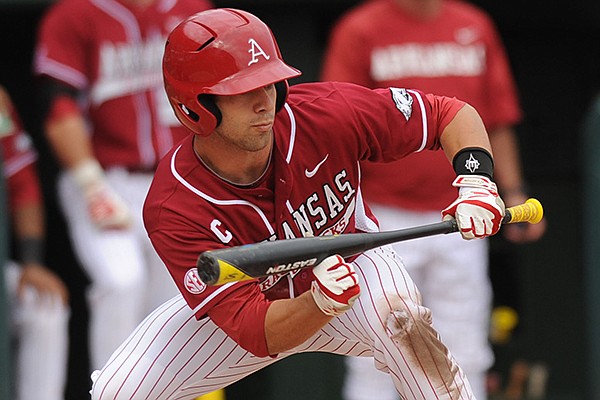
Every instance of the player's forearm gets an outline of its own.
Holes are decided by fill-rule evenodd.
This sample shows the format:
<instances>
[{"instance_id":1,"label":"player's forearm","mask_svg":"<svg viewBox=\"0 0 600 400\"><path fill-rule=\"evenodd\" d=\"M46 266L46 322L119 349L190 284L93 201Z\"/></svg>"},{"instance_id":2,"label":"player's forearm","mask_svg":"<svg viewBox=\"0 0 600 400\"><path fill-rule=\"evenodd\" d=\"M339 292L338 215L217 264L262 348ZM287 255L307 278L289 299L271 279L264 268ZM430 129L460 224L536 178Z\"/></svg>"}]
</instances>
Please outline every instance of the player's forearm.
<instances>
[{"instance_id":1,"label":"player's forearm","mask_svg":"<svg viewBox=\"0 0 600 400\"><path fill-rule=\"evenodd\" d=\"M527 195L523 178L517 138L513 129L509 127L500 127L490 132L490 141L493 149L497 155L494 161L495 166L494 170L494 178L503 197L508 206L523 202Z\"/></svg>"},{"instance_id":2,"label":"player's forearm","mask_svg":"<svg viewBox=\"0 0 600 400\"><path fill-rule=\"evenodd\" d=\"M269 353L273 355L290 349L301 344L311 337L322 327L330 321L332 317L326 315L318 308L313 299L309 291L296 298L292 299L283 299L274 301L269 308L265 320L265 334Z\"/></svg>"},{"instance_id":3,"label":"player's forearm","mask_svg":"<svg viewBox=\"0 0 600 400\"><path fill-rule=\"evenodd\" d=\"M448 159L452 161L457 152L462 149L468 147L478 147L483 148L492 153L492 147L486 130L482 120L478 113L472 106L465 104L456 114L449 124L445 128L441 136L441 141L442 147Z\"/></svg>"},{"instance_id":4,"label":"player's forearm","mask_svg":"<svg viewBox=\"0 0 600 400\"><path fill-rule=\"evenodd\" d=\"M17 239L22 238L38 238L43 239L44 235L44 213L40 204L34 203L27 203L19 206L15 209L13 219L14 229Z\"/></svg>"},{"instance_id":5,"label":"player's forearm","mask_svg":"<svg viewBox=\"0 0 600 400\"><path fill-rule=\"evenodd\" d=\"M64 117L47 121L45 128L47 137L57 159L65 169L70 169L80 164L84 161L94 158L92 147L84 118L79 114L71 114Z\"/></svg>"},{"instance_id":6,"label":"player's forearm","mask_svg":"<svg viewBox=\"0 0 600 400\"><path fill-rule=\"evenodd\" d=\"M18 261L23 265L42 265L44 257L45 226L44 221L44 210L40 203L30 202L28 203L19 205L14 211L13 216L13 223L16 240L17 254Z\"/></svg>"}]
</instances>

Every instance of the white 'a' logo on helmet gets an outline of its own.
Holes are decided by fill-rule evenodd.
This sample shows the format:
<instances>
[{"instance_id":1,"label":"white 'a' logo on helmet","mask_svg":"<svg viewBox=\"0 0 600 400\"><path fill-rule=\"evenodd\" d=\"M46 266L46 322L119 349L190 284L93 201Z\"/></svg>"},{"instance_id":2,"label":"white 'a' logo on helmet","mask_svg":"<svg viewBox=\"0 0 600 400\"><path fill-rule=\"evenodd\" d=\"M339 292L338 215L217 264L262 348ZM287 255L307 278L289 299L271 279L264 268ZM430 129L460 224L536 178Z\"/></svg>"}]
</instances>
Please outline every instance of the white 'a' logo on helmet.
<instances>
[{"instance_id":1,"label":"white 'a' logo on helmet","mask_svg":"<svg viewBox=\"0 0 600 400\"><path fill-rule=\"evenodd\" d=\"M258 58L259 56L263 56L266 60L270 60L270 56L266 54L262 48L260 46L255 40L251 38L248 42L251 46L248 52L252 54L252 58L248 64L248 66L258 62Z\"/></svg>"}]
</instances>

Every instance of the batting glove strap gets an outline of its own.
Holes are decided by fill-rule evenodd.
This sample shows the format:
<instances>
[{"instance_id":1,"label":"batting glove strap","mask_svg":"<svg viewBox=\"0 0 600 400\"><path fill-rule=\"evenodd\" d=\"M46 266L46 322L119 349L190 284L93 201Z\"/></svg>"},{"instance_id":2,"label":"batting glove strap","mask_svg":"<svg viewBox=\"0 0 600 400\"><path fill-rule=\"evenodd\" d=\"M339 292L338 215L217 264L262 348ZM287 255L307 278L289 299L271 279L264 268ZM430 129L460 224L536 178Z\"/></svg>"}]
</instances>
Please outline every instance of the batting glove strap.
<instances>
[{"instance_id":1,"label":"batting glove strap","mask_svg":"<svg viewBox=\"0 0 600 400\"><path fill-rule=\"evenodd\" d=\"M459 189L459 196L452 204L442 211L443 220L456 219L461 235L468 240L476 238L482 238L493 235L498 232L505 212L505 207L504 203L498 194L497 188L495 183L485 176L473 175L459 175L452 184Z\"/></svg>"},{"instance_id":2,"label":"batting glove strap","mask_svg":"<svg viewBox=\"0 0 600 400\"><path fill-rule=\"evenodd\" d=\"M106 181L103 170L96 160L87 160L82 163L69 172L74 180L82 190L87 204L88 213L93 223L100 229L123 229L129 226L131 222L131 218L129 208L121 198L110 186Z\"/></svg>"},{"instance_id":3,"label":"batting glove strap","mask_svg":"<svg viewBox=\"0 0 600 400\"><path fill-rule=\"evenodd\" d=\"M332 316L337 316L350 309L360 294L360 288L358 282L358 278L351 264L347 264L342 257L338 255L334 255L327 258L314 268L313 271L315 278L311 285L311 293L316 304L324 314Z\"/></svg>"}]
</instances>

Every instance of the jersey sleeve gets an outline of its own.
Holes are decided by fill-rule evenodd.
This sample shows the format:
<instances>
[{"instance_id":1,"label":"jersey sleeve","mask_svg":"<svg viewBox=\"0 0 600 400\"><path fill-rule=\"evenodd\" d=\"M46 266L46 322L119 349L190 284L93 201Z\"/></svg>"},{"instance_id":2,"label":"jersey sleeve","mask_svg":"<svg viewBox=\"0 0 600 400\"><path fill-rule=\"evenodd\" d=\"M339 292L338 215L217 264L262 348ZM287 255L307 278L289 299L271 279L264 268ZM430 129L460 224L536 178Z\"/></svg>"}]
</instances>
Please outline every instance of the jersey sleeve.
<instances>
[{"instance_id":1,"label":"jersey sleeve","mask_svg":"<svg viewBox=\"0 0 600 400\"><path fill-rule=\"evenodd\" d=\"M41 196L40 185L36 167L37 153L29 136L23 129L22 123L15 109L6 94L2 92L0 96L0 150L3 154L4 172L7 182L9 206L12 212L24 204L41 204Z\"/></svg>"},{"instance_id":2,"label":"jersey sleeve","mask_svg":"<svg viewBox=\"0 0 600 400\"><path fill-rule=\"evenodd\" d=\"M254 354L261 357L268 356L264 326L265 316L270 303L261 292L256 280L237 282L216 286L208 286L199 279L196 269L196 261L201 252L219 247L214 243L199 239L201 234L185 229L183 225L181 230L174 231L168 230L158 230L150 235L154 248L168 268L185 300L194 311L198 319L207 315L240 346Z\"/></svg>"},{"instance_id":3,"label":"jersey sleeve","mask_svg":"<svg viewBox=\"0 0 600 400\"><path fill-rule=\"evenodd\" d=\"M491 94L487 98L489 102L485 107L479 110L486 125L490 130L503 125L512 125L518 123L522 118L522 112L518 98L518 93L516 85L511 69L507 53L499 35L493 23L489 18L484 18L485 24L488 47L487 48L487 92Z\"/></svg>"},{"instance_id":4,"label":"jersey sleeve","mask_svg":"<svg viewBox=\"0 0 600 400\"><path fill-rule=\"evenodd\" d=\"M88 65L86 60L90 59L86 53L86 30L81 27L86 24L82 16L79 20L76 13L69 9L69 4L77 4L72 2L57 2L42 19L38 32L38 35L34 58L34 73L38 75L46 75L58 80L78 89L82 89L88 85L87 72Z\"/></svg>"},{"instance_id":5,"label":"jersey sleeve","mask_svg":"<svg viewBox=\"0 0 600 400\"><path fill-rule=\"evenodd\" d=\"M265 357L270 356L267 346L264 328L266 315L270 302L266 300L264 295L261 291L259 286L255 284L242 283L237 285L236 289L224 296L216 306L211 308L208 313L209 317L237 343L243 348L258 357Z\"/></svg>"},{"instance_id":6,"label":"jersey sleeve","mask_svg":"<svg viewBox=\"0 0 600 400\"><path fill-rule=\"evenodd\" d=\"M360 161L389 162L398 160L412 153L428 150L437 150L441 148L440 137L443 130L465 103L455 98L426 94L418 90L398 88L384 88L371 90L354 84L338 82L322 84L331 86L334 90L331 94L322 97L323 101L316 106L328 110L326 117L322 112L318 118L327 120L319 122L323 126L338 126L349 132L335 136L347 142L344 146L358 145L358 156Z\"/></svg>"},{"instance_id":7,"label":"jersey sleeve","mask_svg":"<svg viewBox=\"0 0 600 400\"><path fill-rule=\"evenodd\" d=\"M9 206L12 211L19 209L22 206L28 204L41 204L41 192L39 188L39 182L37 172L33 164L29 164L18 172L10 177L8 180L9 202Z\"/></svg>"},{"instance_id":8,"label":"jersey sleeve","mask_svg":"<svg viewBox=\"0 0 600 400\"><path fill-rule=\"evenodd\" d=\"M323 81L341 81L350 82L369 87L375 86L370 77L370 56L368 50L367 38L361 34L360 24L354 24L347 18L343 18L332 30L323 60L320 79Z\"/></svg>"}]
</instances>

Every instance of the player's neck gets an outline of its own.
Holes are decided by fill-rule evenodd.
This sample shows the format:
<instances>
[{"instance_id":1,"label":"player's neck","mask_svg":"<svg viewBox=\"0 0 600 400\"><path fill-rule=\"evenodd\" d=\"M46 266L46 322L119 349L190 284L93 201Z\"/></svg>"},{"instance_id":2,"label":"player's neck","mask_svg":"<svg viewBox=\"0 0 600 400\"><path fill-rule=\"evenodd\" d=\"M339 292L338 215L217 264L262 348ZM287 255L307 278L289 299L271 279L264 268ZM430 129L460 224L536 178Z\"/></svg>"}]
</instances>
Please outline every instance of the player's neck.
<instances>
[{"instance_id":1,"label":"player's neck","mask_svg":"<svg viewBox=\"0 0 600 400\"><path fill-rule=\"evenodd\" d=\"M215 175L227 182L239 186L251 186L262 178L268 169L271 162L272 149L272 145L258 152L236 151L230 147L223 152L214 146L210 139L195 136L193 145L196 156L203 165Z\"/></svg>"}]
</instances>

